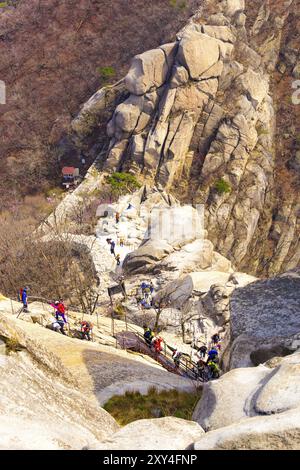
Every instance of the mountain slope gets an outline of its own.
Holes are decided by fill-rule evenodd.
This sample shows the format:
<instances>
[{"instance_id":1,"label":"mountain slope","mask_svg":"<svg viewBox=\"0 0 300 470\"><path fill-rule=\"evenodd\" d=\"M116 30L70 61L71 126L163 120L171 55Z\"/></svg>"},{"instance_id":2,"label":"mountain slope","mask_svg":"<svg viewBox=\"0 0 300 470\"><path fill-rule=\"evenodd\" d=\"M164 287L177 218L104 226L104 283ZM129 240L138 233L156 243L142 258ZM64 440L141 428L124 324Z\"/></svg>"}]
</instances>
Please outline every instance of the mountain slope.
<instances>
[{"instance_id":1,"label":"mountain slope","mask_svg":"<svg viewBox=\"0 0 300 470\"><path fill-rule=\"evenodd\" d=\"M0 79L6 83L7 95L7 105L0 105L0 152L2 180L0 190L1 203L11 202L14 185L16 196L23 195L38 189L56 176L59 169L59 152L57 144L68 129L70 121L76 114L80 105L103 83L122 77L133 55L173 38L175 32L186 20L191 13L191 8L199 2L191 0L184 3L159 0L148 2L141 0L61 0L26 0L16 3L16 8L0 8ZM64 159L73 161L74 153L72 148L64 149Z\"/></svg>"},{"instance_id":2,"label":"mountain slope","mask_svg":"<svg viewBox=\"0 0 300 470\"><path fill-rule=\"evenodd\" d=\"M182 200L206 205L206 224L210 239L221 254L229 258L238 269L257 274L271 274L298 266L300 260L299 223L300 204L299 193L298 106L292 99L293 88L299 64L296 46L299 41L297 7L296 2L265 2L259 6L259 2L251 2L225 0L217 4L208 0L179 33L175 42L169 43L135 57L123 82L124 89L119 95L119 102L107 127L108 145L103 168L112 171L118 170L135 172L148 182L158 182ZM87 117L84 108L73 123L73 129L83 141L82 122Z\"/></svg>"}]
</instances>

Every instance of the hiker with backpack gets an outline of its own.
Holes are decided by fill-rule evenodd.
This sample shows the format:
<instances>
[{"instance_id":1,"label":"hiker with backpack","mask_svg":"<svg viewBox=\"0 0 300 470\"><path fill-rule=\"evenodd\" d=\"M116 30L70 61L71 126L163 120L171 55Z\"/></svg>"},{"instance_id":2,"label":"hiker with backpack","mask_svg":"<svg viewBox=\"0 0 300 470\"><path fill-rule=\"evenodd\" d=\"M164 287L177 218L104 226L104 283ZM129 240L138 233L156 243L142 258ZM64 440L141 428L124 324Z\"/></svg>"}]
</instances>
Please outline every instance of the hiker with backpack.
<instances>
[{"instance_id":1,"label":"hiker with backpack","mask_svg":"<svg viewBox=\"0 0 300 470\"><path fill-rule=\"evenodd\" d=\"M207 347L204 345L202 345L198 350L197 357L198 355L199 359L204 359L207 353Z\"/></svg>"},{"instance_id":2,"label":"hiker with backpack","mask_svg":"<svg viewBox=\"0 0 300 470\"><path fill-rule=\"evenodd\" d=\"M148 303L146 299L144 298L140 300L139 305L143 311L143 309L151 309L151 303Z\"/></svg>"},{"instance_id":3,"label":"hiker with backpack","mask_svg":"<svg viewBox=\"0 0 300 470\"><path fill-rule=\"evenodd\" d=\"M172 358L174 362L175 366L175 368L178 368L180 365L180 359L182 355L182 353L177 349L175 349L172 355Z\"/></svg>"},{"instance_id":4,"label":"hiker with backpack","mask_svg":"<svg viewBox=\"0 0 300 470\"><path fill-rule=\"evenodd\" d=\"M219 334L214 334L211 338L212 345L217 345L219 343L220 339L220 338Z\"/></svg>"},{"instance_id":5,"label":"hiker with backpack","mask_svg":"<svg viewBox=\"0 0 300 470\"><path fill-rule=\"evenodd\" d=\"M63 299L60 299L58 305L57 311L56 313L56 317L60 318L65 322L63 323L68 323L68 320L66 314L67 309L64 304Z\"/></svg>"},{"instance_id":6,"label":"hiker with backpack","mask_svg":"<svg viewBox=\"0 0 300 470\"><path fill-rule=\"evenodd\" d=\"M211 371L209 367L206 363L206 362L201 359L197 362L197 367L195 371L196 375L202 379L202 381L206 382L210 379Z\"/></svg>"},{"instance_id":7,"label":"hiker with backpack","mask_svg":"<svg viewBox=\"0 0 300 470\"><path fill-rule=\"evenodd\" d=\"M65 324L69 323L66 315L66 310L67 310L63 302L63 299L58 300L60 301L55 301L54 303L50 303L50 305L54 308L55 312L55 317L58 321L62 321Z\"/></svg>"},{"instance_id":8,"label":"hiker with backpack","mask_svg":"<svg viewBox=\"0 0 300 470\"><path fill-rule=\"evenodd\" d=\"M151 279L149 286L150 291L151 295L153 294L154 290L154 286L152 281Z\"/></svg>"},{"instance_id":9,"label":"hiker with backpack","mask_svg":"<svg viewBox=\"0 0 300 470\"><path fill-rule=\"evenodd\" d=\"M150 347L152 344L153 338L155 337L154 333L151 329L151 328L145 325L144 326L144 335L143 335L146 342Z\"/></svg>"},{"instance_id":10,"label":"hiker with backpack","mask_svg":"<svg viewBox=\"0 0 300 470\"><path fill-rule=\"evenodd\" d=\"M208 353L207 365L210 361L216 362L217 364L218 360L218 353L217 349L212 348Z\"/></svg>"},{"instance_id":11,"label":"hiker with backpack","mask_svg":"<svg viewBox=\"0 0 300 470\"><path fill-rule=\"evenodd\" d=\"M207 364L210 369L211 374L211 378L219 378L220 376L220 370L218 364L214 361L212 360L207 363L209 364Z\"/></svg>"},{"instance_id":12,"label":"hiker with backpack","mask_svg":"<svg viewBox=\"0 0 300 470\"><path fill-rule=\"evenodd\" d=\"M115 255L115 245L116 245L114 241L112 239L108 239L106 240L107 242L110 246L110 252L114 257Z\"/></svg>"},{"instance_id":13,"label":"hiker with backpack","mask_svg":"<svg viewBox=\"0 0 300 470\"><path fill-rule=\"evenodd\" d=\"M66 335L64 328L65 323L61 320L56 319L58 318L53 318L51 322L51 329L56 332L60 333L64 335Z\"/></svg>"},{"instance_id":14,"label":"hiker with backpack","mask_svg":"<svg viewBox=\"0 0 300 470\"><path fill-rule=\"evenodd\" d=\"M110 251L113 256L115 256L115 243L112 239L110 246Z\"/></svg>"},{"instance_id":15,"label":"hiker with backpack","mask_svg":"<svg viewBox=\"0 0 300 470\"><path fill-rule=\"evenodd\" d=\"M156 353L160 353L163 349L161 344L163 341L163 340L160 336L154 338L152 343L154 347Z\"/></svg>"},{"instance_id":16,"label":"hiker with backpack","mask_svg":"<svg viewBox=\"0 0 300 470\"><path fill-rule=\"evenodd\" d=\"M23 310L24 312L28 312L28 302L27 287L25 287L22 291L21 300L23 304Z\"/></svg>"},{"instance_id":17,"label":"hiker with backpack","mask_svg":"<svg viewBox=\"0 0 300 470\"><path fill-rule=\"evenodd\" d=\"M27 287L20 289L18 295L18 300L22 303L22 307L18 310L17 315L17 319L23 312L27 313L29 312L28 308L28 304Z\"/></svg>"}]
</instances>

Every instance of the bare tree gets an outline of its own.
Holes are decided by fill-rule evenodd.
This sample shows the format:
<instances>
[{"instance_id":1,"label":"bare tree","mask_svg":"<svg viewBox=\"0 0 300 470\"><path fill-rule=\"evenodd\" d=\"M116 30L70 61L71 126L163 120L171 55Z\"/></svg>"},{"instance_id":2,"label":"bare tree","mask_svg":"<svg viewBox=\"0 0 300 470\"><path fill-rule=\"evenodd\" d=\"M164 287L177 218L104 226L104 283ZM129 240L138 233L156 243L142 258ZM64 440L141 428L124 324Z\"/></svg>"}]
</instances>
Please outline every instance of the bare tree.
<instances>
[{"instance_id":1,"label":"bare tree","mask_svg":"<svg viewBox=\"0 0 300 470\"><path fill-rule=\"evenodd\" d=\"M25 220L16 220L11 217L1 220L0 229L0 291L14 299L20 288L26 285L30 288L29 295L45 298L49 300L60 297L68 300L71 305L82 310L86 313L93 313L97 305L98 297L98 281L88 248L74 243L71 235L57 234L46 241L42 241L32 234L32 227L26 225Z\"/></svg>"}]
</instances>

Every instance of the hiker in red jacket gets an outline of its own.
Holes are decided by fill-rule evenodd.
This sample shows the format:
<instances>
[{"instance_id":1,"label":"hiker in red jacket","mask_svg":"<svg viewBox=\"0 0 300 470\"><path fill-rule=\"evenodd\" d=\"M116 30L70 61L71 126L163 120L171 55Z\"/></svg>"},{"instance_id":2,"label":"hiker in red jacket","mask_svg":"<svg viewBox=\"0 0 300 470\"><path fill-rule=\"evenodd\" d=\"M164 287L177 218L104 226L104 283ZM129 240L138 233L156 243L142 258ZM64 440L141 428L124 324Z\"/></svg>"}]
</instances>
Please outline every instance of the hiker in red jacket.
<instances>
[{"instance_id":1,"label":"hiker in red jacket","mask_svg":"<svg viewBox=\"0 0 300 470\"><path fill-rule=\"evenodd\" d=\"M62 319L64 323L68 323L68 321L66 315L66 310L67 310L64 304L62 299L60 299L58 303L55 303L55 311L56 309L55 315L57 319Z\"/></svg>"},{"instance_id":2,"label":"hiker in red jacket","mask_svg":"<svg viewBox=\"0 0 300 470\"><path fill-rule=\"evenodd\" d=\"M161 344L163 341L164 340L160 337L156 337L153 342L152 344L154 345L155 351L156 353L160 353L162 350L163 349Z\"/></svg>"}]
</instances>

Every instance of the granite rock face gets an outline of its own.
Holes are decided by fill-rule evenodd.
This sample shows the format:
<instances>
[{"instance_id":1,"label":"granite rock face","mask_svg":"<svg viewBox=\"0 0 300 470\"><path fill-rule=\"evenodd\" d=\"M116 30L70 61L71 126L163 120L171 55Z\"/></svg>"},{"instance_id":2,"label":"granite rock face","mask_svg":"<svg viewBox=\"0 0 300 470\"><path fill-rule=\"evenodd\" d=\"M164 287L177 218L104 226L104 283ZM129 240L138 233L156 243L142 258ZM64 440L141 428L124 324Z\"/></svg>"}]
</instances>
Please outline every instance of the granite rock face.
<instances>
[{"instance_id":1,"label":"granite rock face","mask_svg":"<svg viewBox=\"0 0 300 470\"><path fill-rule=\"evenodd\" d=\"M201 438L204 433L203 429L196 423L190 421L172 417L164 417L166 418L146 419L136 421L127 425L108 439L99 444L95 449L100 450L154 450L165 450L163 449L173 450L186 449L194 443L197 439Z\"/></svg>"},{"instance_id":2,"label":"granite rock face","mask_svg":"<svg viewBox=\"0 0 300 470\"><path fill-rule=\"evenodd\" d=\"M262 281L258 281L242 288L236 289L232 295L230 301L231 345L230 368L256 365L264 362L273 357L288 354L297 348L297 340L300 329L300 315L299 311L300 291L300 281L299 268L276 277Z\"/></svg>"},{"instance_id":3,"label":"granite rock face","mask_svg":"<svg viewBox=\"0 0 300 470\"><path fill-rule=\"evenodd\" d=\"M299 449L300 445L299 436L299 423L300 397L299 378L300 354L298 352L287 357L279 359L273 363L267 363L254 368L236 369L230 371L217 381L204 385L202 397L193 414L193 419L199 423L208 433L195 444L195 449L293 449Z\"/></svg>"},{"instance_id":4,"label":"granite rock face","mask_svg":"<svg viewBox=\"0 0 300 470\"><path fill-rule=\"evenodd\" d=\"M276 9L269 8L267 3L234 0L218 2L211 0L201 5L185 27L178 33L175 41L135 56L122 85L127 91L116 108L108 125L109 146L105 156L104 168L109 171L132 171L149 183L157 182L183 200L205 205L205 226L216 251L232 262L236 269L256 275L283 272L296 267L300 260L300 246L298 237L300 205L298 186L299 182L298 145L292 145L292 134L277 132L276 138L287 141L292 149L281 165L279 152L285 147L282 143L274 146L276 126L285 127L288 114L283 103L280 80L283 73L285 90L290 86L285 79L286 73L297 78L298 62L296 48L297 40L291 30L297 28L293 21L294 2L280 2ZM279 91L270 90L270 82L275 80ZM284 109L278 120L276 113L278 107ZM296 130L296 123L288 128ZM248 32L248 22L253 23ZM289 110L291 116L296 114Z\"/></svg>"},{"instance_id":5,"label":"granite rock face","mask_svg":"<svg viewBox=\"0 0 300 470\"><path fill-rule=\"evenodd\" d=\"M298 407L296 410L288 411L278 415L251 418L242 420L229 426L213 431L207 433L197 442L193 445L195 450L291 450L300 450L300 434L299 430L300 416L300 410Z\"/></svg>"}]
</instances>

